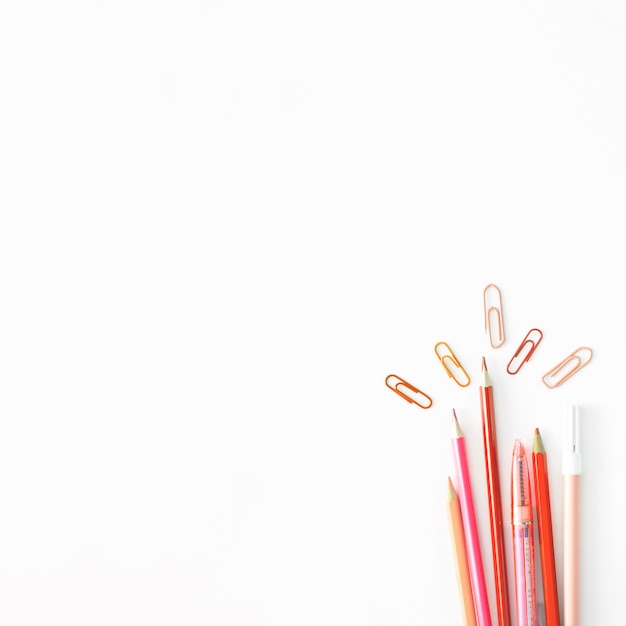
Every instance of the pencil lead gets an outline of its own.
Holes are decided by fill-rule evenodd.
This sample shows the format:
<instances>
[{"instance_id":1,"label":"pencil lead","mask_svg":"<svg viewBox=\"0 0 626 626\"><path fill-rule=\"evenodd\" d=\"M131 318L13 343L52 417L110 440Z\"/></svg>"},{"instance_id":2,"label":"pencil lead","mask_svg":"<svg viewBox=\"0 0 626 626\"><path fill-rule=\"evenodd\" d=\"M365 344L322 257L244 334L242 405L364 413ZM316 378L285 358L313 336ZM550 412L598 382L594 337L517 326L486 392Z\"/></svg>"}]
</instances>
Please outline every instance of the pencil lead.
<instances>
[{"instance_id":1,"label":"pencil lead","mask_svg":"<svg viewBox=\"0 0 626 626\"><path fill-rule=\"evenodd\" d=\"M448 476L448 500L452 500L456 498L457 496L452 480L450 476Z\"/></svg>"},{"instance_id":2,"label":"pencil lead","mask_svg":"<svg viewBox=\"0 0 626 626\"><path fill-rule=\"evenodd\" d=\"M460 426L455 410L456 409L452 409L453 416L454 436L457 438L463 437L463 433Z\"/></svg>"},{"instance_id":3,"label":"pencil lead","mask_svg":"<svg viewBox=\"0 0 626 626\"><path fill-rule=\"evenodd\" d=\"M482 379L481 386L486 387L492 386L491 379L487 368L486 361L485 357L482 357L482 362L481 375Z\"/></svg>"},{"instance_id":4,"label":"pencil lead","mask_svg":"<svg viewBox=\"0 0 626 626\"><path fill-rule=\"evenodd\" d=\"M538 454L540 453L543 454L545 453L544 445L538 428L535 428L534 434L533 447L533 453Z\"/></svg>"}]
</instances>

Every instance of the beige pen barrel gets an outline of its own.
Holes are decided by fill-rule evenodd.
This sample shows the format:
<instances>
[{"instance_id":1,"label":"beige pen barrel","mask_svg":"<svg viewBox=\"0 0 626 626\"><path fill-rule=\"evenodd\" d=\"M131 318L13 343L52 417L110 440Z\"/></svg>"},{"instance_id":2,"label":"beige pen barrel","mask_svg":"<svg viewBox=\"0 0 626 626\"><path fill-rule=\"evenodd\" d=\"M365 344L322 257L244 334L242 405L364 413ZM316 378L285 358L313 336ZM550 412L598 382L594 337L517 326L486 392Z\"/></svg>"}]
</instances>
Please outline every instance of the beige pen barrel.
<instances>
[{"instance_id":1,"label":"beige pen barrel","mask_svg":"<svg viewBox=\"0 0 626 626\"><path fill-rule=\"evenodd\" d=\"M564 519L563 550L563 564L564 568L563 577L564 584L563 591L563 626L578 626L579 622L579 509L580 480L582 466L581 443L581 429L580 410L578 406L568 406L566 413L564 427L564 441L562 471L563 475Z\"/></svg>"},{"instance_id":2,"label":"beige pen barrel","mask_svg":"<svg viewBox=\"0 0 626 626\"><path fill-rule=\"evenodd\" d=\"M564 543L564 599L564 626L578 626L579 622L578 601L578 588L579 566L578 552L579 534L578 514L579 510L579 489L580 475L565 475L564 480L564 533L563 537Z\"/></svg>"}]
</instances>

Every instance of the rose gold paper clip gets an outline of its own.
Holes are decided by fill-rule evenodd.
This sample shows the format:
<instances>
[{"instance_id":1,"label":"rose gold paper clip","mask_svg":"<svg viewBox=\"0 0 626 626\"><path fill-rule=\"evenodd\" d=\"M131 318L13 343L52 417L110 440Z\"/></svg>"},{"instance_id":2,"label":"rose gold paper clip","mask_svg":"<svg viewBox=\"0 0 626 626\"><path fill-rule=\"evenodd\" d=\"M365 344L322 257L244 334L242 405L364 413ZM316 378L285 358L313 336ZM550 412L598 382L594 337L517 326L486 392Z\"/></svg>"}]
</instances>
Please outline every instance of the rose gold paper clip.
<instances>
[{"instance_id":1,"label":"rose gold paper clip","mask_svg":"<svg viewBox=\"0 0 626 626\"><path fill-rule=\"evenodd\" d=\"M489 336L490 343L493 349L500 347L504 343L505 337L501 292L495 284L488 284L484 290L484 309L485 331Z\"/></svg>"},{"instance_id":2,"label":"rose gold paper clip","mask_svg":"<svg viewBox=\"0 0 626 626\"><path fill-rule=\"evenodd\" d=\"M520 345L507 366L506 370L509 374L513 375L518 373L523 365L529 360L541 341L543 336L541 331L539 329L533 328L528 333Z\"/></svg>"},{"instance_id":3,"label":"rose gold paper clip","mask_svg":"<svg viewBox=\"0 0 626 626\"><path fill-rule=\"evenodd\" d=\"M551 389L557 387L562 384L578 371L588 364L592 357L592 350L588 347L579 347L543 376L542 380L547 387Z\"/></svg>"},{"instance_id":4,"label":"rose gold paper clip","mask_svg":"<svg viewBox=\"0 0 626 626\"><path fill-rule=\"evenodd\" d=\"M436 354L447 373L459 386L464 387L468 386L470 384L470 380L469 376L456 357L447 343L443 342L438 342L434 348ZM438 349L441 345L447 350L447 354L440 354L440 350ZM453 369L451 370L447 363L452 363ZM461 378L457 377L461 374Z\"/></svg>"},{"instance_id":5,"label":"rose gold paper clip","mask_svg":"<svg viewBox=\"0 0 626 626\"><path fill-rule=\"evenodd\" d=\"M428 409L432 404L432 399L425 393L396 375L392 374L386 377L385 382L386 386L410 403L415 404L421 408ZM400 386L415 394L413 398L405 391L400 390ZM395 379L395 384L390 383L390 379Z\"/></svg>"}]
</instances>

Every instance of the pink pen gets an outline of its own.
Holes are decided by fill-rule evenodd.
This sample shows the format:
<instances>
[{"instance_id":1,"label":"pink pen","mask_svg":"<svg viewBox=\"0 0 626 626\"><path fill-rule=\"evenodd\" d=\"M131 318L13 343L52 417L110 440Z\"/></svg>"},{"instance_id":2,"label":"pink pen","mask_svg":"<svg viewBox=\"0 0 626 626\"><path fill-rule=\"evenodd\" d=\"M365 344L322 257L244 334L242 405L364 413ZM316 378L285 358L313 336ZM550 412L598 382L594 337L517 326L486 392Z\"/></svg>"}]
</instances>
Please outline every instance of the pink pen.
<instances>
[{"instance_id":1,"label":"pink pen","mask_svg":"<svg viewBox=\"0 0 626 626\"><path fill-rule=\"evenodd\" d=\"M453 408L453 424L454 428L452 442L452 447L457 477L457 488L460 505L466 543L467 557L469 566L470 576L478 626L491 626L491 619L484 571L479 542L479 537L475 515L468 463L466 452L464 436L457 419L456 413Z\"/></svg>"},{"instance_id":2,"label":"pink pen","mask_svg":"<svg viewBox=\"0 0 626 626\"><path fill-rule=\"evenodd\" d=\"M524 446L520 439L516 439L513 452L511 476L511 501L513 537L513 548L517 621L517 626L537 626L536 586L534 546L534 531L529 469Z\"/></svg>"}]
</instances>

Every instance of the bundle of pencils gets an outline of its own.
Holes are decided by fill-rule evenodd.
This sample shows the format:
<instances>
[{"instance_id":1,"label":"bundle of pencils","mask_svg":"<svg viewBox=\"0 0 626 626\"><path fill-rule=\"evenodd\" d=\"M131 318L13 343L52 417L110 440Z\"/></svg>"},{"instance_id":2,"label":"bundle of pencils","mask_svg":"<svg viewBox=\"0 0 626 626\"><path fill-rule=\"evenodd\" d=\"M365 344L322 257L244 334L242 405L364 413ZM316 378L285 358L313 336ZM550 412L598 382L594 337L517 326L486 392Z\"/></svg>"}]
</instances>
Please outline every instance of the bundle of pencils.
<instances>
[{"instance_id":1,"label":"bundle of pencils","mask_svg":"<svg viewBox=\"0 0 626 626\"><path fill-rule=\"evenodd\" d=\"M538 622L534 540L535 520L538 535L542 586L545 614L545 626L561 626L550 496L547 455L539 428L535 428L532 451L532 481L526 450L521 438L514 441L511 468L511 517L516 626L536 626ZM473 500L465 440L454 408L452 445L457 487L449 476L447 502L456 572L464 626L492 626L491 616ZM486 364L483 357L480 399L496 604L497 626L511 626L501 496L500 490L493 389ZM578 626L578 516L579 482L581 471L580 438L580 412L578 406L567 407L563 461L564 489L564 553L563 626Z\"/></svg>"}]
</instances>

